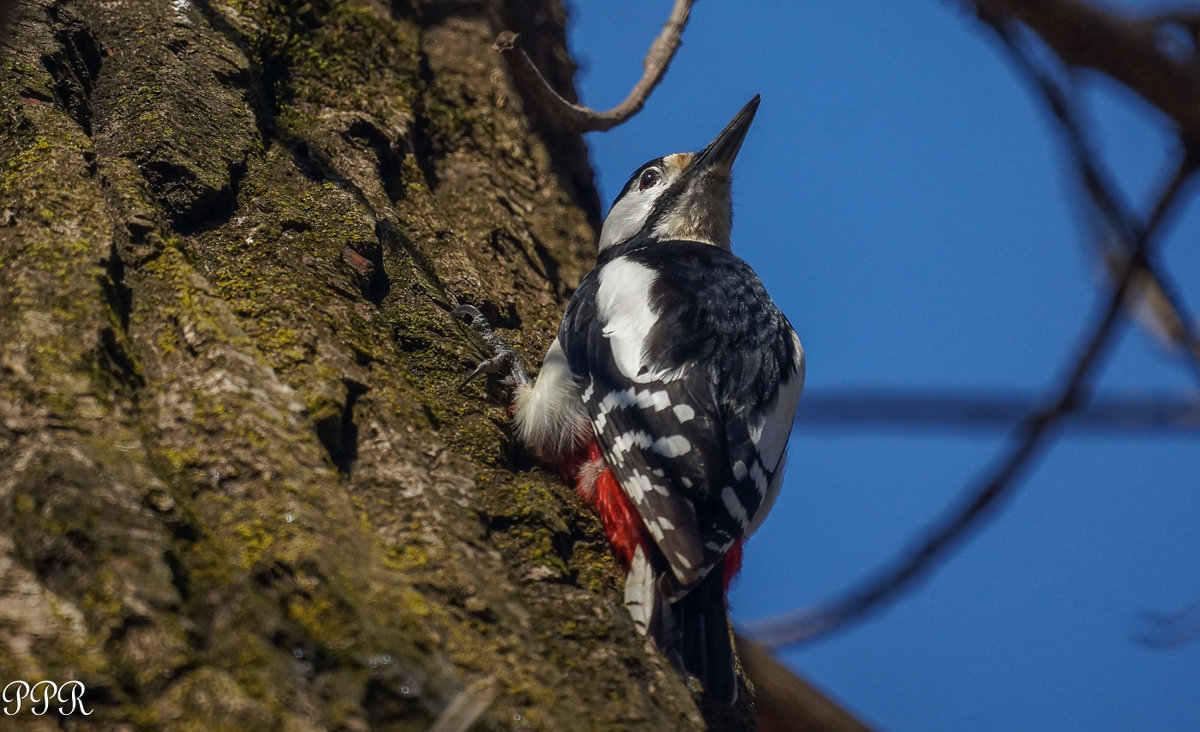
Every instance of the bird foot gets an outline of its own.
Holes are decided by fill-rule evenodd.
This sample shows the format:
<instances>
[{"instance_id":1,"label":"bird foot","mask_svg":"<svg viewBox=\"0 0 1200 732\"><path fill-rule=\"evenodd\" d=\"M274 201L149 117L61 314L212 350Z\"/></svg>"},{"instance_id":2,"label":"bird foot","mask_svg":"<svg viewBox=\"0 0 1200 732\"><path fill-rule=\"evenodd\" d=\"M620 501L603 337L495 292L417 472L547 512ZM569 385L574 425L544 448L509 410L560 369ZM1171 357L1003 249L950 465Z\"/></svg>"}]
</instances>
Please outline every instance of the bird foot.
<instances>
[{"instance_id":1,"label":"bird foot","mask_svg":"<svg viewBox=\"0 0 1200 732\"><path fill-rule=\"evenodd\" d=\"M506 386L517 386L529 384L529 379L519 356L512 347L495 333L485 316L473 305L461 305L454 309L453 314L462 318L472 327L492 350L494 355L480 363L464 380L459 386L460 390L481 374L501 374L505 377L498 382Z\"/></svg>"}]
</instances>

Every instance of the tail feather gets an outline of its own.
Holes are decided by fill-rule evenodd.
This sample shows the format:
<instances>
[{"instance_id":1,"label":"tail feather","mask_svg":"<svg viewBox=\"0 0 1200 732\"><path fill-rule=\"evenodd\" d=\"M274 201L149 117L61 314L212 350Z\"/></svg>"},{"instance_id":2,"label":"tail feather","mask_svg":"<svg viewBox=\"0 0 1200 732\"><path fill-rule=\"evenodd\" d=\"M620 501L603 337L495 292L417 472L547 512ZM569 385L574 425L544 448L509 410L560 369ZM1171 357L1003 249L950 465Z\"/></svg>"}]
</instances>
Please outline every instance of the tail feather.
<instances>
[{"instance_id":1,"label":"tail feather","mask_svg":"<svg viewBox=\"0 0 1200 732\"><path fill-rule=\"evenodd\" d=\"M671 594L658 587L661 574L653 572L640 546L634 556L626 584L626 604L639 632L652 634L659 648L685 677L694 677L701 685L706 696L715 701L731 704L736 701L738 689L732 641L725 598L723 573L715 571L685 595L672 603L666 598Z\"/></svg>"},{"instance_id":2,"label":"tail feather","mask_svg":"<svg viewBox=\"0 0 1200 732\"><path fill-rule=\"evenodd\" d=\"M703 686L706 695L713 700L731 704L736 700L738 691L733 648L727 610L722 573L714 571L694 589L670 607L675 625L675 636L674 640L682 669L697 678Z\"/></svg>"},{"instance_id":3,"label":"tail feather","mask_svg":"<svg viewBox=\"0 0 1200 732\"><path fill-rule=\"evenodd\" d=\"M655 575L642 545L638 545L633 555L626 579L624 603L633 620L638 633L645 635L653 627L657 627L656 616L659 603L658 594L655 588Z\"/></svg>"},{"instance_id":4,"label":"tail feather","mask_svg":"<svg viewBox=\"0 0 1200 732\"><path fill-rule=\"evenodd\" d=\"M624 602L639 634L652 636L658 647L685 677L693 677L702 685L705 695L715 701L731 704L736 700L738 691L733 647L725 595L729 584L740 568L742 546L740 541L733 546L723 562L694 587L680 588L658 550L644 542L632 517L636 515L609 470L605 469L594 483L594 489L588 497L600 508L606 531L619 555L628 565ZM614 495L625 501L609 501ZM619 504L624 512L615 510Z\"/></svg>"}]
</instances>

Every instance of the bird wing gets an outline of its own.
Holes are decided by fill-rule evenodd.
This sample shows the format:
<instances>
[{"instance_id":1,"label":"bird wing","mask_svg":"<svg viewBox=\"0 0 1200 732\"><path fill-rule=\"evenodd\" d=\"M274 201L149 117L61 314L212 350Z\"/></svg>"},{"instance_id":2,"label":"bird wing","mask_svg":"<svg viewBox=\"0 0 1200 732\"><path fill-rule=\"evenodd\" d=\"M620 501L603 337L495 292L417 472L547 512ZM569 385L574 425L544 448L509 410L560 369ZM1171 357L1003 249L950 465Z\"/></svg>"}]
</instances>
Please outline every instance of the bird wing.
<instances>
[{"instance_id":1,"label":"bird wing","mask_svg":"<svg viewBox=\"0 0 1200 732\"><path fill-rule=\"evenodd\" d=\"M572 371L580 383L585 406L608 465L637 510L647 532L670 567L681 597L720 563L731 546L753 528L757 513L774 498L801 378L796 379L796 364L804 360L791 327L770 301L756 275L740 259L715 247L687 242L671 242L633 251L606 262L584 280L569 306L560 335Z\"/></svg>"}]
</instances>

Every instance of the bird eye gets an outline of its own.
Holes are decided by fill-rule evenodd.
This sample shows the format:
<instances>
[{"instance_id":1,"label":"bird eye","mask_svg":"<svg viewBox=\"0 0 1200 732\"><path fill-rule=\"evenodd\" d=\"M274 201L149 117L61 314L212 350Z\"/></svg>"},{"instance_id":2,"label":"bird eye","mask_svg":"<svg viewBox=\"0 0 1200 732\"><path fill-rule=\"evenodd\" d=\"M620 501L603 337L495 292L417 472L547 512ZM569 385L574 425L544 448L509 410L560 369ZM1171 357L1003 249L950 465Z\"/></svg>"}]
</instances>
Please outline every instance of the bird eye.
<instances>
[{"instance_id":1,"label":"bird eye","mask_svg":"<svg viewBox=\"0 0 1200 732\"><path fill-rule=\"evenodd\" d=\"M639 191L643 191L657 184L660 179L660 173L657 169L651 168L643 172L639 180Z\"/></svg>"}]
</instances>

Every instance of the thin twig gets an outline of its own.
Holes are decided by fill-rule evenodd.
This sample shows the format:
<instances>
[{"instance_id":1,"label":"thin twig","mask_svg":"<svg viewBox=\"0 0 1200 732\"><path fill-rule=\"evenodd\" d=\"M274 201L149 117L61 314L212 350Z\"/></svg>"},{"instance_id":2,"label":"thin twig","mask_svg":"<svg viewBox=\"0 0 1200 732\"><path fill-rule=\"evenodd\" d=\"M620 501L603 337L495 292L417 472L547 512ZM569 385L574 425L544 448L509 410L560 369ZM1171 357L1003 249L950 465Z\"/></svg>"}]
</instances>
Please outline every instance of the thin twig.
<instances>
[{"instance_id":1,"label":"thin twig","mask_svg":"<svg viewBox=\"0 0 1200 732\"><path fill-rule=\"evenodd\" d=\"M1162 649L1171 649L1187 644L1200 638L1200 598L1178 611L1168 613L1148 611L1143 613L1141 619L1141 628L1136 634L1137 639L1144 645Z\"/></svg>"},{"instance_id":2,"label":"thin twig","mask_svg":"<svg viewBox=\"0 0 1200 732\"><path fill-rule=\"evenodd\" d=\"M1200 332L1197 328L1196 319L1185 304L1180 289L1152 253L1146 257L1141 274L1134 286L1140 300L1147 304L1150 315L1168 339L1182 348L1187 356L1195 376L1200 380ZM1178 169L1176 176L1149 219L1149 225L1157 227L1166 214L1164 203L1173 201L1200 162L1195 150L1187 150L1185 154L1185 159Z\"/></svg>"},{"instance_id":3,"label":"thin twig","mask_svg":"<svg viewBox=\"0 0 1200 732\"><path fill-rule=\"evenodd\" d=\"M966 502L943 518L916 548L903 556L892 566L837 600L759 622L747 628L749 635L773 647L807 642L841 628L877 609L924 576L990 514L1015 490L1018 477L1045 443L1059 419L1079 408L1086 399L1089 379L1115 332L1119 314L1136 274L1145 266L1155 230L1181 189L1182 183L1194 171L1189 157L1165 190L1156 209L1159 213L1143 225L1124 217L1130 238L1129 256L1122 264L1108 302L1052 401L1018 425L1008 454L968 492ZM993 25L1020 63L1034 71L1039 83L1049 79L1037 72L1006 23L997 22Z\"/></svg>"},{"instance_id":4,"label":"thin twig","mask_svg":"<svg viewBox=\"0 0 1200 732\"><path fill-rule=\"evenodd\" d=\"M553 89L518 43L518 35L510 31L503 31L498 35L494 46L507 60L519 84L532 94L547 110L569 128L578 132L603 131L619 125L642 109L649 95L660 82L681 42L681 37L695 0L676 0L669 17L662 30L652 43L643 62L644 73L625 100L612 109L602 112L566 100Z\"/></svg>"},{"instance_id":5,"label":"thin twig","mask_svg":"<svg viewBox=\"0 0 1200 732\"><path fill-rule=\"evenodd\" d=\"M1122 301L1136 269L1130 260L1104 313L1093 328L1085 346L1056 398L1048 406L1025 420L1019 427L1010 453L989 475L967 493L971 500L941 520L916 549L908 553L891 567L835 601L755 623L744 629L751 637L773 647L807 642L842 628L878 608L926 574L986 516L997 508L1000 500L1008 495L1016 485L1015 479L1036 453L1057 420L1077 407L1084 393L1087 376L1112 335Z\"/></svg>"},{"instance_id":6,"label":"thin twig","mask_svg":"<svg viewBox=\"0 0 1200 732\"><path fill-rule=\"evenodd\" d=\"M1128 254L1134 230L1139 226L1136 216L1121 199L1118 190L1089 148L1083 128L1062 90L1049 73L1034 65L1027 56L1015 48L1013 38L999 31L1012 52L1013 58L1039 89L1063 132L1073 161L1096 210L1105 220L1106 228L1116 234L1119 244L1117 253L1107 253L1103 260L1115 277ZM1196 377L1200 380L1200 335L1197 331L1194 317L1187 308L1173 281L1150 255L1140 263L1131 288L1131 303L1145 302L1149 306L1147 312L1165 336L1181 346ZM1194 147L1184 142L1182 163L1144 226L1157 229L1167 214L1166 203L1173 201L1195 167L1196 153ZM982 13L980 18L997 30L1004 20Z\"/></svg>"}]
</instances>

